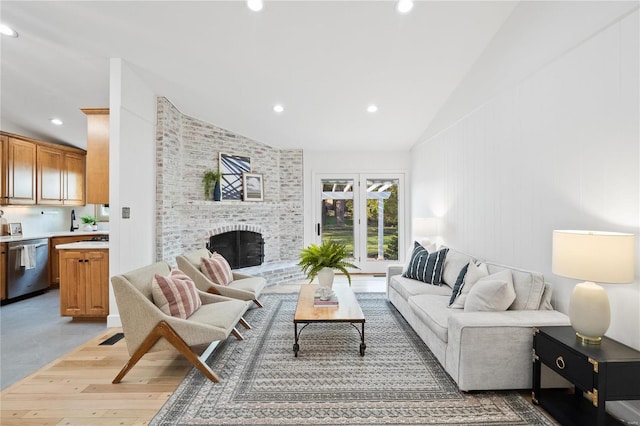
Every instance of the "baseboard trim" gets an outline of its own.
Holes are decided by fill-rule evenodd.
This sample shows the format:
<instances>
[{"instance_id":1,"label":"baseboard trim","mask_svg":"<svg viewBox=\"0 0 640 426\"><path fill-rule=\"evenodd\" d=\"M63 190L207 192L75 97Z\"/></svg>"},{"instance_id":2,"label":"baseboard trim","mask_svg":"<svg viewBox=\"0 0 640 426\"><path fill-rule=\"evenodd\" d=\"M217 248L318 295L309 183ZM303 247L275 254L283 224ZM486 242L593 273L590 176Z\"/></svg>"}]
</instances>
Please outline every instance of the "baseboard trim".
<instances>
[{"instance_id":1,"label":"baseboard trim","mask_svg":"<svg viewBox=\"0 0 640 426\"><path fill-rule=\"evenodd\" d=\"M107 327L109 328L122 327L122 324L119 315L108 315L107 320Z\"/></svg>"}]
</instances>

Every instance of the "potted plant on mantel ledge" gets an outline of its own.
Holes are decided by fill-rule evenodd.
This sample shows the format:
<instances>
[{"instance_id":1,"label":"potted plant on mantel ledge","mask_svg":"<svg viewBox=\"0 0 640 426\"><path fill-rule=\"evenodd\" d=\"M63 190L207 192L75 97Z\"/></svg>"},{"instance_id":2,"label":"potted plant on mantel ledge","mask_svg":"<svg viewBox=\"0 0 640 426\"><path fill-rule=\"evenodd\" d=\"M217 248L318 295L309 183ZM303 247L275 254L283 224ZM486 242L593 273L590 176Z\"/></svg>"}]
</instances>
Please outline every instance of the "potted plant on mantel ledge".
<instances>
[{"instance_id":1,"label":"potted plant on mantel ledge","mask_svg":"<svg viewBox=\"0 0 640 426\"><path fill-rule=\"evenodd\" d=\"M298 264L311 282L317 276L320 285L331 287L333 283L334 275L334 270L338 270L345 274L351 286L350 272L346 268L351 268L358 269L358 267L346 261L349 256L346 245L331 241L325 241L320 246L312 244L306 248L302 249L299 255L300 260Z\"/></svg>"},{"instance_id":2,"label":"potted plant on mantel ledge","mask_svg":"<svg viewBox=\"0 0 640 426\"><path fill-rule=\"evenodd\" d=\"M202 181L204 184L204 189L205 199L211 199L211 196L214 201L221 201L221 194L220 181L222 174L218 171L208 170L204 173Z\"/></svg>"}]
</instances>

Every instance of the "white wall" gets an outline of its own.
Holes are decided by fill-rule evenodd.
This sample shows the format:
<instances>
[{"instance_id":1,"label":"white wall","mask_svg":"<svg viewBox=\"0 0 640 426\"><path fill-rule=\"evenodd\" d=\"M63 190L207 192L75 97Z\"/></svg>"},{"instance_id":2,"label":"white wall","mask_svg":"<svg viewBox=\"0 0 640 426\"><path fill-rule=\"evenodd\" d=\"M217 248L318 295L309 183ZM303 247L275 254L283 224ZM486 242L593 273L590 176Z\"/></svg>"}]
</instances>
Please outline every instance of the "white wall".
<instances>
[{"instance_id":1,"label":"white wall","mask_svg":"<svg viewBox=\"0 0 640 426\"><path fill-rule=\"evenodd\" d=\"M155 157L156 95L124 60L111 58L110 67L110 267L110 277L155 262ZM113 291L110 291L110 312L107 323L109 327L121 326ZM122 219L122 207L130 207L130 219Z\"/></svg>"},{"instance_id":2,"label":"white wall","mask_svg":"<svg viewBox=\"0 0 640 426\"><path fill-rule=\"evenodd\" d=\"M464 116L451 126L412 149L412 212L414 217L436 214L444 218L443 240L451 246L489 260L543 272L548 281L554 283L554 306L567 313L569 297L577 281L551 274L551 237L553 229L584 229L629 232L640 238L640 155L638 62L639 42L639 18L636 4L636 11L602 27L594 27L590 34L561 50L562 54L505 89L497 82L487 103L466 111ZM612 309L612 321L607 336L640 350L640 288L637 263L634 284L604 285L609 296ZM640 404L624 402L632 421L640 420ZM492 65L501 72L510 65L496 60ZM501 34L496 38L518 40L517 34ZM607 404L613 409L621 405Z\"/></svg>"}]
</instances>

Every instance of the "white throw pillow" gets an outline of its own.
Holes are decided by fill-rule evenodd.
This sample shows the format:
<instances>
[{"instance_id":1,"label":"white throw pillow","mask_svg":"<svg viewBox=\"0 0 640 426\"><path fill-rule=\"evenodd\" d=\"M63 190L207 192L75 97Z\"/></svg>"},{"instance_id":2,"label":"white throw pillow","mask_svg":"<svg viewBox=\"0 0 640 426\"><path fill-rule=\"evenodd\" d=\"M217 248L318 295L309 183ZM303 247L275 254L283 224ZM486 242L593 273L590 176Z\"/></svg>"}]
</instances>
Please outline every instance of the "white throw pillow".
<instances>
[{"instance_id":1,"label":"white throw pillow","mask_svg":"<svg viewBox=\"0 0 640 426\"><path fill-rule=\"evenodd\" d=\"M479 279L473 286L467 295L464 306L464 312L485 311L506 311L516 298L511 271L505 270L495 274Z\"/></svg>"},{"instance_id":2,"label":"white throw pillow","mask_svg":"<svg viewBox=\"0 0 640 426\"><path fill-rule=\"evenodd\" d=\"M483 278L489 275L487 267L485 263L481 263L478 265L472 262L470 262L462 285L459 290L455 300L449 307L460 309L464 308L466 298L469 292L479 279Z\"/></svg>"}]
</instances>

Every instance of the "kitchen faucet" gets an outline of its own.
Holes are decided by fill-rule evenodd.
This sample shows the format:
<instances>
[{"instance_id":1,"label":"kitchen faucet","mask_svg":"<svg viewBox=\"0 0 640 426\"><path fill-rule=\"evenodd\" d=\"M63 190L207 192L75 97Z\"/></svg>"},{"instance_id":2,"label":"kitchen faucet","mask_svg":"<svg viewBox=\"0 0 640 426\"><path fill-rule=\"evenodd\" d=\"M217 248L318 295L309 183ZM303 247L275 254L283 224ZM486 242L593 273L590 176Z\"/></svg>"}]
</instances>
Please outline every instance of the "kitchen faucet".
<instances>
[{"instance_id":1,"label":"kitchen faucet","mask_svg":"<svg viewBox=\"0 0 640 426\"><path fill-rule=\"evenodd\" d=\"M79 227L76 223L75 209L74 211L72 208L71 213L71 223L70 232L75 232L73 231L79 228Z\"/></svg>"}]
</instances>

